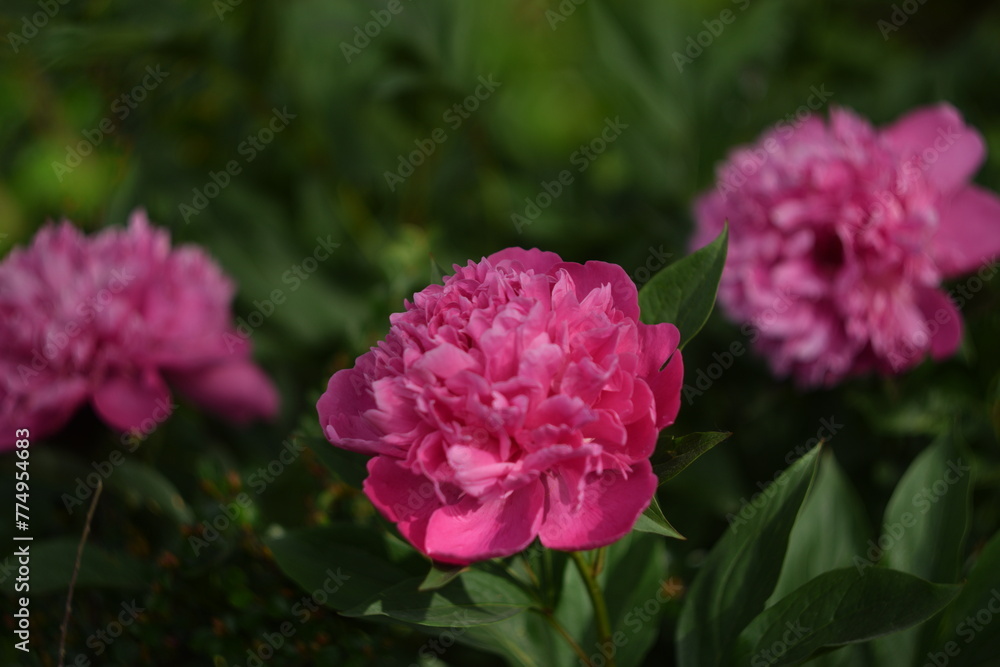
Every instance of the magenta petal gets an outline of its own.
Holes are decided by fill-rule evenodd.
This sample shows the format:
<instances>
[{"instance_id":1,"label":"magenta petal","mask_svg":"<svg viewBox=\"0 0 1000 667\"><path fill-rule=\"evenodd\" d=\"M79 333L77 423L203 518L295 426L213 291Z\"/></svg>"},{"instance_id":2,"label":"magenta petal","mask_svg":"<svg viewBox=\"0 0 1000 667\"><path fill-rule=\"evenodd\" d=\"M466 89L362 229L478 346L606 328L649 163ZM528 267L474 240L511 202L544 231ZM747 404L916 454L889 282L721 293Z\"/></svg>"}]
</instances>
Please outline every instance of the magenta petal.
<instances>
[{"instance_id":1,"label":"magenta petal","mask_svg":"<svg viewBox=\"0 0 1000 667\"><path fill-rule=\"evenodd\" d=\"M1000 199L995 194L975 186L968 186L960 191L947 203L943 205L940 217L940 225L933 240L933 254L938 265L945 277L952 277L966 273L995 262L1000 251Z\"/></svg>"},{"instance_id":2,"label":"magenta petal","mask_svg":"<svg viewBox=\"0 0 1000 667\"><path fill-rule=\"evenodd\" d=\"M920 296L918 304L931 334L930 347L930 355L937 360L951 356L958 348L961 342L963 330L961 316L952 301L942 291L935 289L927 289Z\"/></svg>"},{"instance_id":3,"label":"magenta petal","mask_svg":"<svg viewBox=\"0 0 1000 667\"><path fill-rule=\"evenodd\" d=\"M370 474L363 483L363 490L374 505L389 521L396 523L401 533L421 552L427 553L425 542L428 521L432 512L441 506L433 485L427 478L413 474L397 460L389 457L377 456L368 461L367 468Z\"/></svg>"},{"instance_id":4,"label":"magenta petal","mask_svg":"<svg viewBox=\"0 0 1000 667\"><path fill-rule=\"evenodd\" d=\"M647 459L634 463L626 479L621 472L609 470L601 474L589 473L582 501L578 505L569 490L560 488L560 481L554 476L548 478L548 507L540 532L541 541L546 547L563 550L585 550L607 545L619 539L631 530L640 514L650 503L657 485L657 480Z\"/></svg>"},{"instance_id":5,"label":"magenta petal","mask_svg":"<svg viewBox=\"0 0 1000 667\"><path fill-rule=\"evenodd\" d=\"M583 264L565 262L556 266L553 270L564 270L570 275L576 288L577 299L581 302L594 290L600 288L604 285L609 285L611 289L611 295L616 308L633 320L639 319L638 293L635 284L621 266L599 261L590 261Z\"/></svg>"},{"instance_id":6,"label":"magenta petal","mask_svg":"<svg viewBox=\"0 0 1000 667\"><path fill-rule=\"evenodd\" d=\"M677 348L680 335L676 327L670 324L662 324L649 326L640 324L639 332L643 354L640 363L646 381L654 395L656 408L656 429L662 429L673 423L680 408L681 391L683 383L683 361L681 352ZM663 370L659 370L663 363L669 357L669 362Z\"/></svg>"},{"instance_id":7,"label":"magenta petal","mask_svg":"<svg viewBox=\"0 0 1000 667\"><path fill-rule=\"evenodd\" d=\"M248 360L238 360L230 362L214 364L200 369L182 373L174 373L169 376L171 380L184 395L194 402L226 418L239 423L244 423L257 418L272 419L277 412L279 399L276 391L270 380L258 367Z\"/></svg>"},{"instance_id":8,"label":"magenta petal","mask_svg":"<svg viewBox=\"0 0 1000 667\"><path fill-rule=\"evenodd\" d=\"M982 163L985 155L985 147L981 135L974 129L966 126L959 112L947 103L921 109L905 116L883 130L880 135L895 150L904 155L923 156L926 150L929 156L920 164L925 167L928 179L944 194L950 194L967 182ZM935 160L929 159L932 153Z\"/></svg>"},{"instance_id":9,"label":"magenta petal","mask_svg":"<svg viewBox=\"0 0 1000 667\"><path fill-rule=\"evenodd\" d=\"M46 381L33 384L30 388L30 393L17 395L0 393L0 451L14 447L16 439L15 432L19 429L29 429L31 440L37 440L59 431L86 400L88 391L87 382L81 378L71 378L52 380L46 376Z\"/></svg>"},{"instance_id":10,"label":"magenta petal","mask_svg":"<svg viewBox=\"0 0 1000 667\"><path fill-rule=\"evenodd\" d=\"M110 378L97 388L92 397L92 403L98 415L113 427L121 431L130 431L134 429L148 430L142 426L144 422L157 424L165 420L173 411L170 392L161 377L155 374L149 374L144 378L118 376Z\"/></svg>"},{"instance_id":11,"label":"magenta petal","mask_svg":"<svg viewBox=\"0 0 1000 667\"><path fill-rule=\"evenodd\" d=\"M321 427L329 441L346 449L364 454L399 453L396 449L382 442L383 433L365 416L368 411L377 409L370 380L374 365L372 352L360 356L354 368L340 370L331 377L326 391L316 403Z\"/></svg>"},{"instance_id":12,"label":"magenta petal","mask_svg":"<svg viewBox=\"0 0 1000 667\"><path fill-rule=\"evenodd\" d=\"M426 540L426 553L436 560L459 564L512 555L526 548L537 535L542 516L544 492L540 482L532 482L506 496L483 501L468 495L455 504L448 505L434 511L427 525Z\"/></svg>"},{"instance_id":13,"label":"magenta petal","mask_svg":"<svg viewBox=\"0 0 1000 667\"><path fill-rule=\"evenodd\" d=\"M562 261L558 254L541 250L534 248L526 250L518 247L510 247L492 254L484 259L494 267L504 261L519 262L525 270L531 269L538 274L548 273L550 268Z\"/></svg>"}]
</instances>

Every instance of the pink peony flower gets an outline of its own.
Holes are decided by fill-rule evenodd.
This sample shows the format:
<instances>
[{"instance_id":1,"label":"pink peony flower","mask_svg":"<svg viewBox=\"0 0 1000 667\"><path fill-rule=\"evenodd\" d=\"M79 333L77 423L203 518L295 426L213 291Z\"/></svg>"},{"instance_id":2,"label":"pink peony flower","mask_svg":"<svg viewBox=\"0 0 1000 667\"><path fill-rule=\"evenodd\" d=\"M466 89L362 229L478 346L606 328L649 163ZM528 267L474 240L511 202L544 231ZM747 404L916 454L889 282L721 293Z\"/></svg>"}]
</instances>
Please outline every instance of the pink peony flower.
<instances>
[{"instance_id":1,"label":"pink peony flower","mask_svg":"<svg viewBox=\"0 0 1000 667\"><path fill-rule=\"evenodd\" d=\"M728 257L718 301L732 319L744 323L743 329L779 375L792 374L802 385L833 385L847 376L872 370L894 374L917 364L928 354L936 360L955 353L963 332L958 309L940 287L941 281L990 265L1000 250L1000 198L968 182L984 158L984 140L952 107L944 104L914 111L881 131L848 110L833 109L829 123L811 116L795 128L779 124L752 146L737 148L719 168L717 188L701 196L695 206L697 226L693 247L706 245L729 219L731 234Z\"/></svg>"},{"instance_id":2,"label":"pink peony flower","mask_svg":"<svg viewBox=\"0 0 1000 667\"><path fill-rule=\"evenodd\" d=\"M55 433L87 400L105 422L122 431L144 430L167 417L173 409L168 382L203 406L237 422L276 414L278 396L267 377L249 360L250 348L245 343L230 353L233 344L223 339L232 329L231 301L235 286L202 250L190 245L171 250L168 232L151 227L144 212L135 212L126 230L108 228L88 239L68 222L41 228L30 247L14 250L0 265L0 447L14 446L14 429L29 428L34 439Z\"/></svg>"},{"instance_id":3,"label":"pink peony flower","mask_svg":"<svg viewBox=\"0 0 1000 667\"><path fill-rule=\"evenodd\" d=\"M683 369L675 326L640 324L636 287L620 267L602 262L567 263L553 253L512 248L459 268L440 285L431 285L415 295L404 312L392 315L388 337L358 359L354 367L335 373L317 407L327 439L342 448L371 455L364 490L377 508L421 551L435 559L460 564L518 553L538 536L545 547L566 550L590 549L611 543L626 534L649 503L658 483L649 463L660 430L672 423L678 411Z\"/></svg>"}]
</instances>

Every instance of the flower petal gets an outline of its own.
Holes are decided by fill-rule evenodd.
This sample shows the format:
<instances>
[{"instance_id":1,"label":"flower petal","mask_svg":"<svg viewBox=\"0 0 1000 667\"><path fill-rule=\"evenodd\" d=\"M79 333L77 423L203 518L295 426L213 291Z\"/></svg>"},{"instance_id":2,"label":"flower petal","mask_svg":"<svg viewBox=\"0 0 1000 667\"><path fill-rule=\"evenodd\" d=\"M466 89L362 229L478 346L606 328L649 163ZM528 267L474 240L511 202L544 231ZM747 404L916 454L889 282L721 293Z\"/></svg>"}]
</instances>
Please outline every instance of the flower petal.
<instances>
[{"instance_id":1,"label":"flower petal","mask_svg":"<svg viewBox=\"0 0 1000 667\"><path fill-rule=\"evenodd\" d=\"M578 503L570 489L561 489L558 476L549 476L546 514L539 533L543 546L563 550L586 550L610 544L629 532L640 514L649 505L657 485L657 479L648 460L635 462L627 477L619 471L607 470L602 474L590 473L587 478L583 497Z\"/></svg>"},{"instance_id":2,"label":"flower petal","mask_svg":"<svg viewBox=\"0 0 1000 667\"><path fill-rule=\"evenodd\" d=\"M94 393L91 400L94 407L99 416L119 431L129 431L140 428L145 421L161 422L173 412L171 396L166 384L158 374L150 373L146 377L114 376L105 381Z\"/></svg>"},{"instance_id":3,"label":"flower petal","mask_svg":"<svg viewBox=\"0 0 1000 667\"><path fill-rule=\"evenodd\" d=\"M270 419L277 414L279 400L278 395L270 380L263 371L249 360L239 359L234 361L212 364L198 369L180 373L176 372L169 374L169 378L185 396L196 403L234 422L245 423L257 418Z\"/></svg>"},{"instance_id":4,"label":"flower petal","mask_svg":"<svg viewBox=\"0 0 1000 667\"><path fill-rule=\"evenodd\" d=\"M942 207L939 226L933 240L932 252L939 267L945 277L954 277L997 262L1000 251L1000 199L995 194L975 186L969 186L963 189Z\"/></svg>"}]
</instances>

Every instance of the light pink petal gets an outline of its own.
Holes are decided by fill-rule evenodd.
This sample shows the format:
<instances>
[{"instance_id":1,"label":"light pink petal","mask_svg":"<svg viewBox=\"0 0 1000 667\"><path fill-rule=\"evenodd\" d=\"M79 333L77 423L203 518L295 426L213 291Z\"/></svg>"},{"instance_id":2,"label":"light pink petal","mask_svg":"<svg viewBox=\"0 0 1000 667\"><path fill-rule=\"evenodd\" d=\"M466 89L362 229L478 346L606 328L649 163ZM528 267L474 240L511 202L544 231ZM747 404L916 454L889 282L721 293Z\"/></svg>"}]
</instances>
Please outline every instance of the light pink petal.
<instances>
[{"instance_id":1,"label":"light pink petal","mask_svg":"<svg viewBox=\"0 0 1000 667\"><path fill-rule=\"evenodd\" d=\"M279 401L277 392L270 380L259 367L247 359L214 364L191 372L170 374L170 379L184 395L194 402L234 422L245 423L255 419L272 419L277 413Z\"/></svg>"},{"instance_id":2,"label":"light pink petal","mask_svg":"<svg viewBox=\"0 0 1000 667\"><path fill-rule=\"evenodd\" d=\"M931 356L936 360L948 357L955 353L961 342L963 330L961 316L952 301L942 291L935 289L926 289L921 293L918 305L923 315L931 336L930 347Z\"/></svg>"},{"instance_id":3,"label":"light pink petal","mask_svg":"<svg viewBox=\"0 0 1000 667\"><path fill-rule=\"evenodd\" d=\"M546 514L539 533L543 545L552 549L567 550L585 550L607 545L617 540L630 531L641 512L649 505L657 485L657 479L648 460L640 460L633 465L627 479L621 472L608 470L602 474L589 473L582 501L577 502L570 490L561 488L557 476L549 477Z\"/></svg>"},{"instance_id":4,"label":"light pink petal","mask_svg":"<svg viewBox=\"0 0 1000 667\"><path fill-rule=\"evenodd\" d=\"M110 377L93 393L92 403L98 415L113 427L121 431L129 431L142 428L143 422L156 424L161 422L173 412L171 396L166 384L158 374L151 373L142 378L121 376Z\"/></svg>"},{"instance_id":5,"label":"light pink petal","mask_svg":"<svg viewBox=\"0 0 1000 667\"><path fill-rule=\"evenodd\" d=\"M505 498L499 497L485 502L467 495L455 504L446 505L434 511L427 524L425 545L427 554L439 561L462 564L515 554L526 548L537 535L542 516L544 493L541 482L533 482L513 492Z\"/></svg>"},{"instance_id":6,"label":"light pink petal","mask_svg":"<svg viewBox=\"0 0 1000 667\"><path fill-rule=\"evenodd\" d=\"M538 274L548 273L551 268L562 261L558 254L541 250L534 248L526 250L518 247L510 247L492 254L484 259L491 265L495 267L504 261L519 262L525 270L533 270Z\"/></svg>"},{"instance_id":7,"label":"light pink petal","mask_svg":"<svg viewBox=\"0 0 1000 667\"><path fill-rule=\"evenodd\" d=\"M895 150L904 155L922 156L919 165L925 169L928 179L944 194L950 194L966 183L981 165L985 155L985 146L981 135L973 128L966 126L959 112L949 104L940 104L936 106L919 109L905 116L880 132L884 140Z\"/></svg>"},{"instance_id":8,"label":"light pink petal","mask_svg":"<svg viewBox=\"0 0 1000 667\"><path fill-rule=\"evenodd\" d=\"M348 450L370 455L382 453L401 453L398 448L385 444L382 439L384 435L365 414L377 408L371 385L374 366L371 352L360 356L354 368L337 371L331 378L326 391L317 402L317 407L320 423L329 441Z\"/></svg>"},{"instance_id":9,"label":"light pink petal","mask_svg":"<svg viewBox=\"0 0 1000 667\"><path fill-rule=\"evenodd\" d=\"M570 275L576 288L576 294L578 301L582 302L592 291L600 288L605 285L610 285L611 295L616 308L632 319L637 320L639 316L638 295L637 289L635 284L622 267L615 264L598 261L589 261L582 265L577 263L565 262L554 267L552 271L564 270Z\"/></svg>"},{"instance_id":10,"label":"light pink petal","mask_svg":"<svg viewBox=\"0 0 1000 667\"><path fill-rule=\"evenodd\" d=\"M998 261L1000 253L1000 199L993 193L975 186L968 186L960 191L949 201L943 205L940 214L940 224L933 240L932 253L942 273L947 277L952 277L973 271Z\"/></svg>"}]
</instances>

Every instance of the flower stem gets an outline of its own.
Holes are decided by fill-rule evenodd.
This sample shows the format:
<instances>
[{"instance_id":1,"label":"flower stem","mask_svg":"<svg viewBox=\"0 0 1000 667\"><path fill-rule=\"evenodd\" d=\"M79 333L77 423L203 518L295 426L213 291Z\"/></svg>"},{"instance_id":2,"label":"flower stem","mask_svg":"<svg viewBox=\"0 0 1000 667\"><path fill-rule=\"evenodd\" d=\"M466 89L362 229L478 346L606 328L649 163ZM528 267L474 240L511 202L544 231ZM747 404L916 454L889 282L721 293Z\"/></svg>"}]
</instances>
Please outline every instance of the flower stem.
<instances>
[{"instance_id":1,"label":"flower stem","mask_svg":"<svg viewBox=\"0 0 1000 667\"><path fill-rule=\"evenodd\" d=\"M593 606L599 644L602 648L611 645L611 626L604 597L595 575L594 571L580 552L571 552L570 555L576 565L587 588ZM613 656L605 656L607 667L615 667L616 663Z\"/></svg>"}]
</instances>

